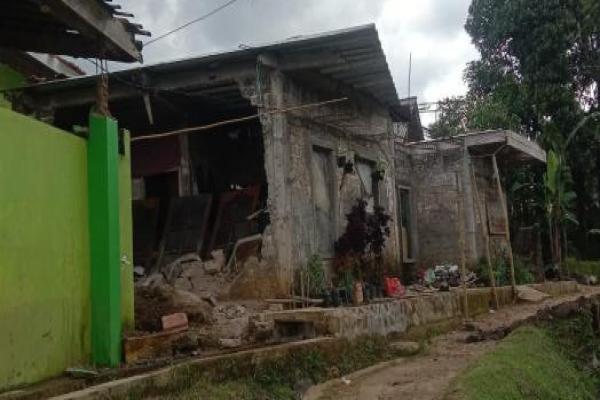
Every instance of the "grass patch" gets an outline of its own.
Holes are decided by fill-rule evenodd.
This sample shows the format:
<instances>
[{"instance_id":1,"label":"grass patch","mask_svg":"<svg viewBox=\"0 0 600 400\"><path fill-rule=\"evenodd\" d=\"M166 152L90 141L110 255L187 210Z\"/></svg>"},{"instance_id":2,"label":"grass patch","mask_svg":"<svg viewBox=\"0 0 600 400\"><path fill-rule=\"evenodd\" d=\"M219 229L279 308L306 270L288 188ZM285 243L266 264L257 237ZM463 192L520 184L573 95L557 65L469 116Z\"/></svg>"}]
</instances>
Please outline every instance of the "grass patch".
<instances>
[{"instance_id":1,"label":"grass patch","mask_svg":"<svg viewBox=\"0 0 600 400\"><path fill-rule=\"evenodd\" d=\"M138 399L173 400L177 399L254 400L292 400L297 398L297 385L309 385L336 378L381 362L396 358L402 355L391 350L387 339L380 337L365 337L353 341L343 340L328 343L326 348L302 348L270 357L250 357L229 359L208 367L197 368L189 367L176 369L166 384L152 385L136 390L128 395L127 399Z\"/></svg>"},{"instance_id":2,"label":"grass patch","mask_svg":"<svg viewBox=\"0 0 600 400\"><path fill-rule=\"evenodd\" d=\"M593 275L600 278L600 261L583 260L579 260L572 258L568 258L566 261L566 266L568 271L573 274L573 273L583 275Z\"/></svg>"},{"instance_id":3,"label":"grass patch","mask_svg":"<svg viewBox=\"0 0 600 400\"><path fill-rule=\"evenodd\" d=\"M499 344L496 349L484 356L478 363L461 374L455 381L447 399L475 400L518 400L522 399L559 400L567 399L576 400L590 400L598 398L598 381L596 375L583 366L592 357L592 353L585 354L587 331L591 329L591 324L584 325L588 320L585 316L574 320L561 321L555 324L543 327L528 326L518 329Z\"/></svg>"}]
</instances>

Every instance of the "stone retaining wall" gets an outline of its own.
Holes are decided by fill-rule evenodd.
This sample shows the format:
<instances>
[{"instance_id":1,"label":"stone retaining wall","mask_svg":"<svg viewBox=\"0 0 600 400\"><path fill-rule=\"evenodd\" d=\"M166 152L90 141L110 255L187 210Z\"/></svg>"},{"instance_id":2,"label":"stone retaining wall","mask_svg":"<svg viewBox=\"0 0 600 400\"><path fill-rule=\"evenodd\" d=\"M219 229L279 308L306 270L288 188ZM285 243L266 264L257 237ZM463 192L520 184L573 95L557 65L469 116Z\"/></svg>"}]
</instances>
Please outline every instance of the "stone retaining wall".
<instances>
[{"instance_id":1,"label":"stone retaining wall","mask_svg":"<svg viewBox=\"0 0 600 400\"><path fill-rule=\"evenodd\" d=\"M330 335L336 337L353 338L365 335L401 335L409 333L411 329L455 322L462 319L462 293L460 289L449 292L438 292L434 294L355 307L348 307L323 309L319 308L273 312L262 314L261 319L278 323L296 321L308 322L314 324L316 333L320 335ZM477 288L468 290L469 317L489 312L492 301L491 288ZM578 285L574 282L551 282L530 286L535 289L553 296L558 296L578 292ZM511 287L501 287L497 289L500 306L513 303L513 296Z\"/></svg>"}]
</instances>

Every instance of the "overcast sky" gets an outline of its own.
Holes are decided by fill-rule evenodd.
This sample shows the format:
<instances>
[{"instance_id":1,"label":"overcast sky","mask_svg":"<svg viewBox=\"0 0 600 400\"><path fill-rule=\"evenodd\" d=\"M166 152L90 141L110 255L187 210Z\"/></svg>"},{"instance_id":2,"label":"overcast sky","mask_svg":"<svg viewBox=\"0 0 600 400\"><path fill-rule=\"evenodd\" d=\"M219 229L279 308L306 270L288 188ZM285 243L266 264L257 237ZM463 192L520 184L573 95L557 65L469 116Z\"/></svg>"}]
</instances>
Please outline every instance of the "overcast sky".
<instances>
[{"instance_id":1,"label":"overcast sky","mask_svg":"<svg viewBox=\"0 0 600 400\"><path fill-rule=\"evenodd\" d=\"M466 90L462 77L465 64L477 57L477 53L464 29L464 25L470 0L238 0L236 3L210 18L144 48L145 63L151 63L237 48L240 44L253 45L283 40L292 36L316 33L370 23L376 24L400 96L405 97L408 92L408 69L409 53L412 52L413 66L411 93L419 97L419 101L436 101L448 96L464 94ZM135 22L143 24L155 37L173 28L200 16L227 2L226 0L118 0L124 11L135 13Z\"/></svg>"}]
</instances>

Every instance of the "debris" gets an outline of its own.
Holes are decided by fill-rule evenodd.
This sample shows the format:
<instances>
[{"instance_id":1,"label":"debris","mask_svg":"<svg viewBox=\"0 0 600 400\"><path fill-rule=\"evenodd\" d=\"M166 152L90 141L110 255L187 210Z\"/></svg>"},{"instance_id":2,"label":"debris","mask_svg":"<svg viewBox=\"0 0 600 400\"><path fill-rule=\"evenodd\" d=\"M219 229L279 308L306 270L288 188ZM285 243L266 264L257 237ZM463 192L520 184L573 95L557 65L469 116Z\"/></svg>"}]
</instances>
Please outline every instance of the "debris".
<instances>
[{"instance_id":1,"label":"debris","mask_svg":"<svg viewBox=\"0 0 600 400\"><path fill-rule=\"evenodd\" d=\"M213 321L213 311L212 307L199 297L190 292L176 289L165 284L154 287L140 287L136 288L134 306L135 304L136 328L138 331L149 332L157 332L162 330L161 318L165 315L176 313L186 313L190 324L199 324Z\"/></svg>"},{"instance_id":2,"label":"debris","mask_svg":"<svg viewBox=\"0 0 600 400\"><path fill-rule=\"evenodd\" d=\"M215 307L218 305L218 301L217 300L214 296L210 295L211 296L206 296L202 297L202 301L203 300L209 303L211 306Z\"/></svg>"},{"instance_id":3,"label":"debris","mask_svg":"<svg viewBox=\"0 0 600 400\"><path fill-rule=\"evenodd\" d=\"M351 380L345 377L342 377L341 380L344 384L349 385L351 384Z\"/></svg>"},{"instance_id":4,"label":"debris","mask_svg":"<svg viewBox=\"0 0 600 400\"><path fill-rule=\"evenodd\" d=\"M173 353L173 346L175 342L185 336L185 332L162 332L153 334L131 337L126 337L123 341L125 360L127 364L132 364L154 359L172 357Z\"/></svg>"},{"instance_id":5,"label":"debris","mask_svg":"<svg viewBox=\"0 0 600 400\"><path fill-rule=\"evenodd\" d=\"M195 253L188 253L176 259L163 268L162 272L165 278L168 283L173 283L182 273L183 264L198 262L202 261L199 256Z\"/></svg>"},{"instance_id":6,"label":"debris","mask_svg":"<svg viewBox=\"0 0 600 400\"><path fill-rule=\"evenodd\" d=\"M532 303L538 303L550 297L548 294L538 291L528 286L519 286L516 288L516 292L517 297L520 301Z\"/></svg>"},{"instance_id":7,"label":"debris","mask_svg":"<svg viewBox=\"0 0 600 400\"><path fill-rule=\"evenodd\" d=\"M135 266L133 270L135 276L137 277L141 277L145 276L145 268L141 266Z\"/></svg>"},{"instance_id":8,"label":"debris","mask_svg":"<svg viewBox=\"0 0 600 400\"><path fill-rule=\"evenodd\" d=\"M85 368L77 367L72 367L74 368L69 368L65 371L67 375L77 379L83 379L92 378L98 376L98 372L94 370Z\"/></svg>"},{"instance_id":9,"label":"debris","mask_svg":"<svg viewBox=\"0 0 600 400\"><path fill-rule=\"evenodd\" d=\"M416 342L395 342L390 344L390 348L394 351L404 356L408 356L417 354L420 350L420 345Z\"/></svg>"},{"instance_id":10,"label":"debris","mask_svg":"<svg viewBox=\"0 0 600 400\"><path fill-rule=\"evenodd\" d=\"M200 342L199 338L197 334L193 332L188 332L187 334L177 339L173 343L172 347L174 353L179 354L193 354L198 352L197 350L200 346Z\"/></svg>"},{"instance_id":11,"label":"debris","mask_svg":"<svg viewBox=\"0 0 600 400\"><path fill-rule=\"evenodd\" d=\"M144 279L139 282L138 286L143 287L149 288L153 288L161 285L165 283L165 280L163 275L159 273L153 273Z\"/></svg>"},{"instance_id":12,"label":"debris","mask_svg":"<svg viewBox=\"0 0 600 400\"><path fill-rule=\"evenodd\" d=\"M225 256L223 250L216 250L211 253L212 259L207 261L203 263L203 267L205 272L210 275L216 275L222 271L225 264Z\"/></svg>"},{"instance_id":13,"label":"debris","mask_svg":"<svg viewBox=\"0 0 600 400\"><path fill-rule=\"evenodd\" d=\"M166 315L161 318L162 326L163 331L173 331L188 330L188 321L187 314L183 313L176 313L174 314Z\"/></svg>"},{"instance_id":14,"label":"debris","mask_svg":"<svg viewBox=\"0 0 600 400\"><path fill-rule=\"evenodd\" d=\"M262 244L262 235L259 234L240 239L236 242L230 256L229 260L227 261L226 270L227 272L238 271L238 264L242 265L249 257L254 256L258 257L260 245Z\"/></svg>"},{"instance_id":15,"label":"debris","mask_svg":"<svg viewBox=\"0 0 600 400\"><path fill-rule=\"evenodd\" d=\"M458 265L452 264L435 265L435 268L430 268L420 273L420 283L425 286L436 288L443 291L447 291L451 287L457 287L461 285L462 281L461 273ZM465 277L467 286L472 286L477 282L477 277L475 273L470 270Z\"/></svg>"}]
</instances>

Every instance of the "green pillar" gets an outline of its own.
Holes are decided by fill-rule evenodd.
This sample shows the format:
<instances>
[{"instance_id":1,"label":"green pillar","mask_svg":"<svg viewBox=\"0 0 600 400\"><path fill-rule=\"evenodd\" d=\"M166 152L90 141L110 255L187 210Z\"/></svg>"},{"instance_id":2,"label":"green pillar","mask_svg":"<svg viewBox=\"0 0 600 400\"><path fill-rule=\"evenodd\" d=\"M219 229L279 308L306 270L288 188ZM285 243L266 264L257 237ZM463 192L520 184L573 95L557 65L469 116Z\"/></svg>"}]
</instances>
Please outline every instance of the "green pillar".
<instances>
[{"instance_id":1,"label":"green pillar","mask_svg":"<svg viewBox=\"0 0 600 400\"><path fill-rule=\"evenodd\" d=\"M132 189L131 166L130 135L128 131L123 131L124 154L119 156L119 180L120 224L121 260L121 306L122 328L124 333L132 332L135 328L134 319L134 290L133 267L133 250L132 227Z\"/></svg>"},{"instance_id":2,"label":"green pillar","mask_svg":"<svg viewBox=\"0 0 600 400\"><path fill-rule=\"evenodd\" d=\"M92 114L89 121L88 158L90 245L91 265L91 308L92 360L95 365L111 367L119 366L121 358L121 299L119 201L118 140L118 127L116 121L108 117Z\"/></svg>"}]
</instances>

